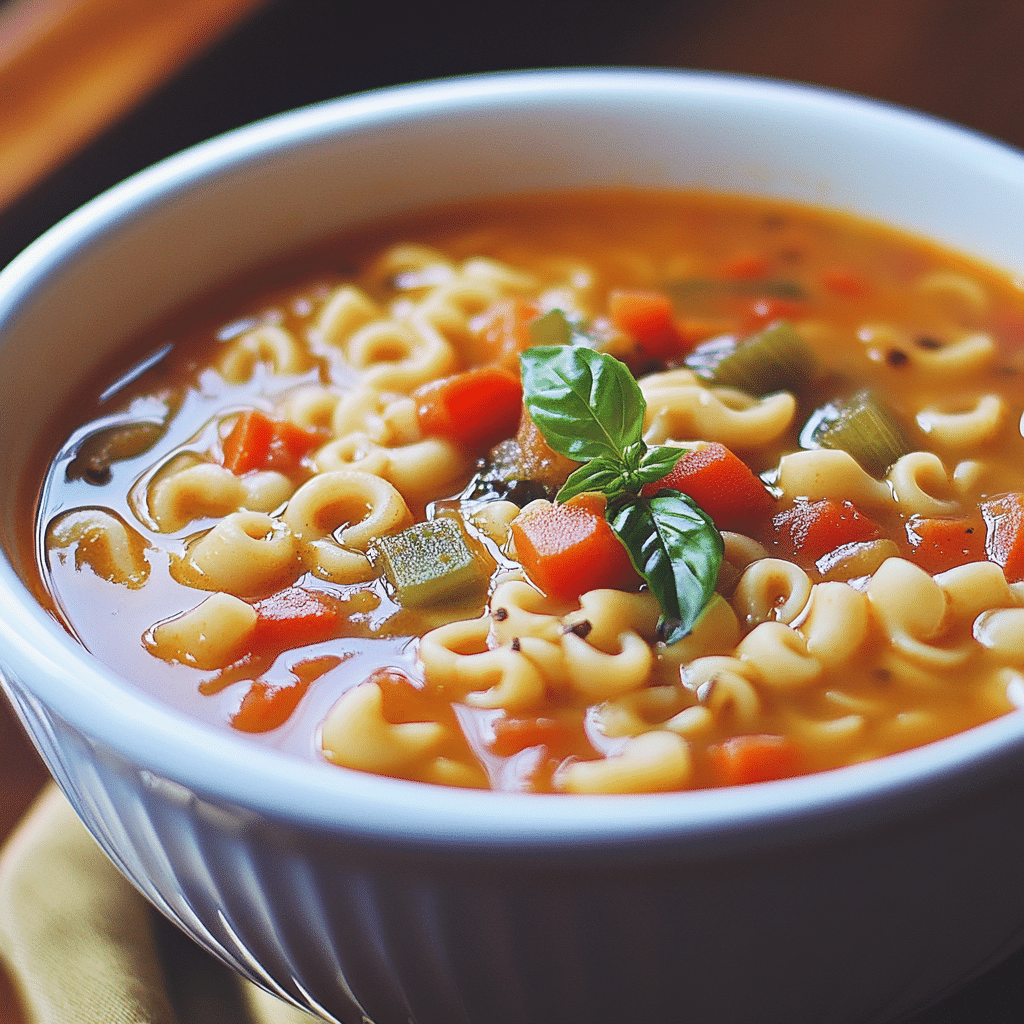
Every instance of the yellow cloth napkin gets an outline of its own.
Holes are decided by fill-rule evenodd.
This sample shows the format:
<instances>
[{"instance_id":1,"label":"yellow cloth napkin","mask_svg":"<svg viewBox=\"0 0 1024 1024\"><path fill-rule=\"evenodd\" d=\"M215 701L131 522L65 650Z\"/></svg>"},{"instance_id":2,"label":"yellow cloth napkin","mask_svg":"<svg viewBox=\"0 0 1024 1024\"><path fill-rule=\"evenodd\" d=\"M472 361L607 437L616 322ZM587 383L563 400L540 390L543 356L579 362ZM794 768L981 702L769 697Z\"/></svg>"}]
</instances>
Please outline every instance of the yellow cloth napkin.
<instances>
[{"instance_id":1,"label":"yellow cloth napkin","mask_svg":"<svg viewBox=\"0 0 1024 1024\"><path fill-rule=\"evenodd\" d=\"M167 922L124 880L85 829L61 793L51 784L44 790L0 855L0 952L22 998L26 1020L36 1024L312 1024L313 1018L240 978Z\"/></svg>"}]
</instances>

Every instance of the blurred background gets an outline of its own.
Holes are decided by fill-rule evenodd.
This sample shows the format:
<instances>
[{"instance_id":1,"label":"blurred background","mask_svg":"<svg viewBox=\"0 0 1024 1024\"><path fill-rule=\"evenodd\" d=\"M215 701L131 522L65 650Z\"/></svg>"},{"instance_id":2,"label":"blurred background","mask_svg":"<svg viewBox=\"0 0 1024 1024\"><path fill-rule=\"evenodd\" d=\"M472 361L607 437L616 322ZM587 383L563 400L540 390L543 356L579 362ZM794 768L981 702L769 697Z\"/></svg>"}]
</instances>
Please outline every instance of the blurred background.
<instances>
[{"instance_id":1,"label":"blurred background","mask_svg":"<svg viewBox=\"0 0 1024 1024\"><path fill-rule=\"evenodd\" d=\"M587 0L518 0L513 4L460 0L425 2L333 0L0 0L0 267L60 218L124 177L195 142L280 111L369 88L457 74L537 67L603 65L666 66L769 76L842 89L917 108L1024 148L1024 0ZM913 1024L1017 1024L1024 1019L1024 955L1019 955L916 1019ZM0 698L0 841L18 819L46 776ZM21 1024L22 1019L9 985L0 976L0 1024Z\"/></svg>"}]
</instances>

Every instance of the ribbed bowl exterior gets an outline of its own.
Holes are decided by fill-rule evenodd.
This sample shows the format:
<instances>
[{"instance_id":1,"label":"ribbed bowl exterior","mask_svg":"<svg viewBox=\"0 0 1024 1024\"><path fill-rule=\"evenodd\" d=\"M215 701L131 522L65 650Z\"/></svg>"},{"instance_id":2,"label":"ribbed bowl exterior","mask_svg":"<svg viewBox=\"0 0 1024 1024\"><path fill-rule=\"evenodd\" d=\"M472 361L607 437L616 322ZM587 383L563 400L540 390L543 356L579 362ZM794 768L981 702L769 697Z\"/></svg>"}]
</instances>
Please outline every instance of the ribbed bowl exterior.
<instances>
[{"instance_id":1,"label":"ribbed bowl exterior","mask_svg":"<svg viewBox=\"0 0 1024 1024\"><path fill-rule=\"evenodd\" d=\"M1024 786L1004 786L965 806L942 807L897 825L708 860L666 843L640 844L634 857L497 857L485 851L395 850L273 820L218 802L125 761L42 708L10 677L7 690L59 783L108 855L152 903L216 956L259 985L329 1021L359 1024L672 1024L692 1020L708 1024L869 1024L897 1020L1006 955L1023 941L1024 894L1015 882L1024 859ZM991 842L992 821L1005 822L997 844Z\"/></svg>"}]
</instances>

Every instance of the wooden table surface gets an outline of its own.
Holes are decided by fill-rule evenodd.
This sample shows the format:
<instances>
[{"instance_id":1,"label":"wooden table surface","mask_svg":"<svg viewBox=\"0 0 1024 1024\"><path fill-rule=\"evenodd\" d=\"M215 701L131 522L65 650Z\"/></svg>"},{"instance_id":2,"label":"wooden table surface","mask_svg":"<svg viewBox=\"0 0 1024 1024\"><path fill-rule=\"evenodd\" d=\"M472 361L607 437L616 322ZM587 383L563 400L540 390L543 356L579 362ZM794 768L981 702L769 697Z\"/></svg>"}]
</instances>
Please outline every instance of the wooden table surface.
<instances>
[{"instance_id":1,"label":"wooden table surface","mask_svg":"<svg viewBox=\"0 0 1024 1024\"><path fill-rule=\"evenodd\" d=\"M450 0L433 4L356 5L327 0L275 0L189 66L112 128L0 214L0 267L64 214L133 171L203 138L284 109L362 89L443 75L521 67L605 64L668 66L758 74L846 89L925 110L1024 148L1024 2L1013 0L797 0L771 4L758 0L592 0L588 3L529 0L490 6L490 19L481 18L477 0ZM1018 1024L1024 1017L1024 956L1020 956L917 1018L913 1024ZM0 837L9 832L47 776L5 702L0 698ZM0 973L0 1024L25 1024L9 984ZM0 14L23 0L0 0Z\"/></svg>"}]
</instances>

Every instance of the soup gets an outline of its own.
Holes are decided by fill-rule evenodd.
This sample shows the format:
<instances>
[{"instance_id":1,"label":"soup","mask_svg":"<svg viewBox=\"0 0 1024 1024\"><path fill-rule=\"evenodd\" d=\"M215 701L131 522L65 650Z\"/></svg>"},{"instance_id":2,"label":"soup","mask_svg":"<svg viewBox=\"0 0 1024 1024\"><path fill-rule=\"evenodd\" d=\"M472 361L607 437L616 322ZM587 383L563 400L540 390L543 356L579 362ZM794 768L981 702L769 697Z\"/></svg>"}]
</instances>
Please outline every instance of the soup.
<instances>
[{"instance_id":1,"label":"soup","mask_svg":"<svg viewBox=\"0 0 1024 1024\"><path fill-rule=\"evenodd\" d=\"M73 403L39 493L35 543L44 587L67 628L100 659L163 701L262 743L333 766L431 783L527 792L626 793L743 784L823 770L917 746L1008 712L1024 698L1024 385L1018 348L1024 329L1024 295L1014 280L932 245L838 214L734 196L612 193L524 197L435 210L347 234L218 294L153 329Z\"/></svg>"}]
</instances>

